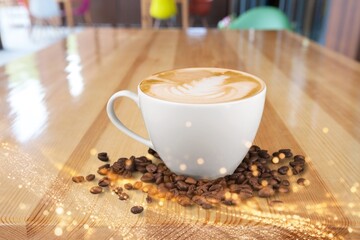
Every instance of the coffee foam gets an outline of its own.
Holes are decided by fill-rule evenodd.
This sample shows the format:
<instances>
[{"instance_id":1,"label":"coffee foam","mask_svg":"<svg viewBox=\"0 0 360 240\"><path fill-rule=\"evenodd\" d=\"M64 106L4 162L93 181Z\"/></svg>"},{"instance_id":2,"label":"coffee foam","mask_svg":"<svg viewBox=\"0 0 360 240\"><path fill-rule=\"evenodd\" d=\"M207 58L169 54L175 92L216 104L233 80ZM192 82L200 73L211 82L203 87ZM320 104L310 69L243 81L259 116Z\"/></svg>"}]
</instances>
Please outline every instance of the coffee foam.
<instances>
[{"instance_id":1,"label":"coffee foam","mask_svg":"<svg viewBox=\"0 0 360 240\"><path fill-rule=\"evenodd\" d=\"M142 81L139 88L145 93L153 97L172 102L187 103L217 103L234 101L246 98L254 95L261 91L263 87L261 83L253 77L245 73L224 69L218 69L214 68L210 69L204 68L191 68L187 69L180 69L156 74Z\"/></svg>"}]
</instances>

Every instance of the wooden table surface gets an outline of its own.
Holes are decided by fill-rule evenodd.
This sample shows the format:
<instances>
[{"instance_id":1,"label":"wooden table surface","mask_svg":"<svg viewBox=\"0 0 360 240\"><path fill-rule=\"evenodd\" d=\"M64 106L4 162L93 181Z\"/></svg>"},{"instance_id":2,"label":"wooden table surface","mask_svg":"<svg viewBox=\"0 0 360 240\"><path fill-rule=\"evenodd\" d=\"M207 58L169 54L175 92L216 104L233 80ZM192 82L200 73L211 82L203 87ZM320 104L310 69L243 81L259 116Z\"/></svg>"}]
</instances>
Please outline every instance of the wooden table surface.
<instances>
[{"instance_id":1,"label":"wooden table surface","mask_svg":"<svg viewBox=\"0 0 360 240\"><path fill-rule=\"evenodd\" d=\"M326 239L360 239L360 64L321 47L292 33L284 32L223 31L191 29L187 30L98 29L85 30L53 45L46 49L11 62L0 69L0 239L53 239L58 236L67 239ZM173 202L159 200L149 205L145 201L146 195L139 191L129 191L130 197L129 201L120 201L108 191L98 195L89 194L89 188L97 183L87 183L76 184L71 181L71 176L95 173L101 162L97 160L96 152L106 151L114 161L119 157L141 156L147 153L146 147L121 133L109 122L105 109L106 102L113 93L122 89L136 90L137 84L145 77L152 73L167 69L196 66L211 66L231 68L250 72L265 80L268 90L263 119L254 143L272 152L285 147L308 157L308 166L302 176L310 181L310 186L302 187L296 184L293 176L291 193L277 195L269 199L252 198L235 207L220 206L208 211L197 207L185 208ZM140 112L132 101L123 100L117 106L117 113L125 115L124 123L140 134L147 136ZM141 215L130 214L130 208L135 205L142 205L146 208ZM273 199L284 201L278 205L270 204Z\"/></svg>"}]
</instances>

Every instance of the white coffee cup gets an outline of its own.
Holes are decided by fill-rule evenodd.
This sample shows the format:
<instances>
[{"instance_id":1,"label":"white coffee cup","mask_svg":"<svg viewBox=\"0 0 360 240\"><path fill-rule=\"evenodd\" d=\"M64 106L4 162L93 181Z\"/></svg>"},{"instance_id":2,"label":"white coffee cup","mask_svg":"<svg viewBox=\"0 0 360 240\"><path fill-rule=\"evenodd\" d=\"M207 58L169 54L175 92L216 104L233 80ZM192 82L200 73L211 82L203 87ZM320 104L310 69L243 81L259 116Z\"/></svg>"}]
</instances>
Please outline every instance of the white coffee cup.
<instances>
[{"instance_id":1,"label":"white coffee cup","mask_svg":"<svg viewBox=\"0 0 360 240\"><path fill-rule=\"evenodd\" d=\"M107 105L107 113L112 123L119 129L132 138L155 150L170 170L178 174L211 179L230 174L234 171L244 158L254 139L262 116L266 92L266 85L261 79L247 73L231 70L245 74L257 80L262 86L262 90L252 96L239 100L227 102L205 104L193 103L182 103L164 100L145 94L138 85L138 94L126 90L120 91L111 96ZM127 97L133 100L140 108L150 140L144 138L131 131L119 120L114 111L114 103L116 99L122 97Z\"/></svg>"}]
</instances>

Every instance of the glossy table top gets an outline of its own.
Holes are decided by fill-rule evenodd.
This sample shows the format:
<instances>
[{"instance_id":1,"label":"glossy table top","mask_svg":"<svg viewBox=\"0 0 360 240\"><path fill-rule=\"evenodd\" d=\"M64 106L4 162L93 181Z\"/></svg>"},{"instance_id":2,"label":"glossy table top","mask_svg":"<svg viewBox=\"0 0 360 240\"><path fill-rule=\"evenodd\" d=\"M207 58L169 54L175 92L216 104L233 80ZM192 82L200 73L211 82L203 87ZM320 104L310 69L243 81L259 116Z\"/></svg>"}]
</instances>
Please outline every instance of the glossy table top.
<instances>
[{"instance_id":1,"label":"glossy table top","mask_svg":"<svg viewBox=\"0 0 360 240\"><path fill-rule=\"evenodd\" d=\"M185 30L167 30L103 29L86 29L57 43L46 49L11 62L0 68L0 239L52 239L58 236L68 239L224 239L236 238L249 239L298 239L360 239L360 64L321 47L292 33L284 32L225 31L192 29ZM71 176L95 173L101 163L96 158L96 152L107 151L112 158L146 155L147 148L117 130L109 121L105 109L106 102L113 93L122 89L136 90L137 84L144 78L152 73L168 69L195 66L213 66L237 69L249 72L262 78L267 84L267 96L263 118L254 143L272 152L284 147L307 156L309 167L302 176L310 180L310 186L304 188L292 183L292 192L267 199L253 198L236 207L221 206L216 209L204 210L197 207L185 208L169 201L146 205L144 192L132 192L128 201L120 201L109 192L99 195L89 194L90 183L75 184L71 180ZM124 123L143 136L147 134L140 112L130 100L119 101L116 112L125 114ZM135 204L145 205L145 211L139 215L132 215L129 210ZM282 206L272 206L270 200L283 200Z\"/></svg>"}]
</instances>

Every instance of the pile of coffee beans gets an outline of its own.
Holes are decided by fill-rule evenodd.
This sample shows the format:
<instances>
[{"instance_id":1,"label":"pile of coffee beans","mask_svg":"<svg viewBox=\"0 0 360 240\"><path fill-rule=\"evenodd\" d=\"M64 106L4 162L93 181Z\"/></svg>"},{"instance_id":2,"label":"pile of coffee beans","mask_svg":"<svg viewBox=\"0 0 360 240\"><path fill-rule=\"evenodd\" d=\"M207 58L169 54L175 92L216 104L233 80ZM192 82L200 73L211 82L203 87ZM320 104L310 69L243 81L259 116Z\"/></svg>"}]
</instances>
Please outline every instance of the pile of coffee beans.
<instances>
[{"instance_id":1,"label":"pile of coffee beans","mask_svg":"<svg viewBox=\"0 0 360 240\"><path fill-rule=\"evenodd\" d=\"M95 186L90 189L90 193L97 194L103 192L102 188L110 187L120 200L125 200L129 199L129 195L124 191L122 187L114 185L116 178L130 179L136 171L141 173L140 181L133 183L127 183L123 186L127 191L140 190L147 194L146 201L149 205L156 199L176 200L177 203L183 206L187 206L198 205L205 209L215 208L218 204L232 205L236 205L239 201L254 197L268 198L273 196L278 193L286 193L290 192L290 183L288 179L291 176L300 174L305 170L306 166L305 157L301 155L294 155L290 149L281 149L271 154L257 146L253 145L242 162L232 174L212 180L204 179L196 179L188 176L178 175L170 171L153 149L149 149L148 153L161 161L158 165L145 156L125 158L120 158L112 164L107 163L99 167L97 173L103 176L98 182L98 186ZM77 183L95 180L95 174L90 174L85 178L82 176L75 176L72 180ZM98 154L98 159L102 161L109 161L108 153L103 152ZM299 178L296 183L302 186L308 186L310 182L303 178ZM130 211L135 214L140 213L144 210L141 206L134 206Z\"/></svg>"}]
</instances>

